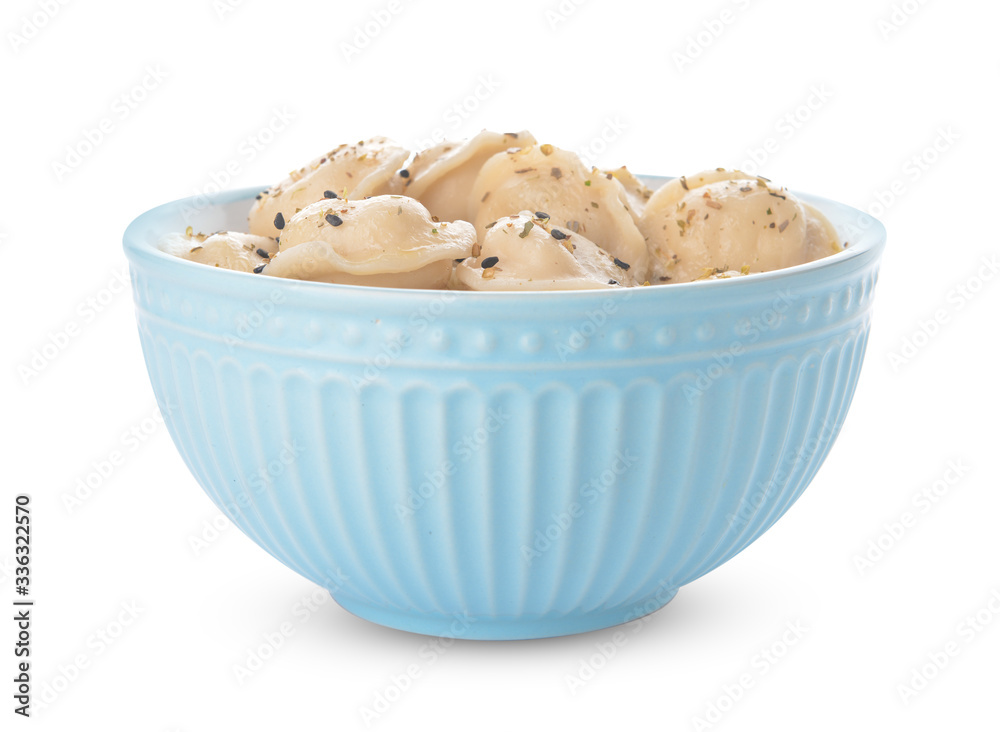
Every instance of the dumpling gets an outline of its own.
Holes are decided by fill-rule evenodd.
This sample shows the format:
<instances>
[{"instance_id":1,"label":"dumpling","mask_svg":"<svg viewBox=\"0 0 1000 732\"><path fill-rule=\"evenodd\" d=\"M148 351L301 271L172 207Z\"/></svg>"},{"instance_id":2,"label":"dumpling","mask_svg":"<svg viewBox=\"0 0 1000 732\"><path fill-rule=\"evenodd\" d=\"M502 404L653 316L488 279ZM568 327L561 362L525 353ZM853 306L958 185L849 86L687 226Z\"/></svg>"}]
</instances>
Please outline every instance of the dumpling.
<instances>
[{"instance_id":1,"label":"dumpling","mask_svg":"<svg viewBox=\"0 0 1000 732\"><path fill-rule=\"evenodd\" d=\"M220 232L209 235L192 233L190 228L186 234L172 234L160 243L161 249L176 256L206 265L244 272L258 271L278 249L276 239L238 232Z\"/></svg>"},{"instance_id":2,"label":"dumpling","mask_svg":"<svg viewBox=\"0 0 1000 732\"><path fill-rule=\"evenodd\" d=\"M611 288L636 284L626 264L618 261L584 236L550 224L549 218L530 211L523 211L516 216L502 217L486 231L482 244L474 247L472 256L463 260L456 269L455 280L460 287L473 290L559 290Z\"/></svg>"},{"instance_id":3,"label":"dumpling","mask_svg":"<svg viewBox=\"0 0 1000 732\"><path fill-rule=\"evenodd\" d=\"M669 181L650 198L639 224L650 253L650 280L653 284L687 282L702 279L714 273L745 269L750 273L769 271L804 263L839 250L834 228L818 211L802 203L786 190L775 187L766 179L731 170L717 169Z\"/></svg>"},{"instance_id":4,"label":"dumpling","mask_svg":"<svg viewBox=\"0 0 1000 732\"><path fill-rule=\"evenodd\" d=\"M549 215L553 224L584 236L631 267L636 279L642 282L646 273L648 257L645 241L628 211L626 191L616 178L586 167L575 153L544 144L527 146L494 155L484 165L473 187L471 200L477 208L474 219L477 234L482 238L489 223L523 210L540 211Z\"/></svg>"},{"instance_id":5,"label":"dumpling","mask_svg":"<svg viewBox=\"0 0 1000 732\"><path fill-rule=\"evenodd\" d=\"M647 203L653 192L625 166L616 169L605 171L605 175L611 175L622 183L625 190L628 210L637 224L643 213Z\"/></svg>"},{"instance_id":6,"label":"dumpling","mask_svg":"<svg viewBox=\"0 0 1000 732\"><path fill-rule=\"evenodd\" d=\"M377 137L352 145L341 145L290 174L288 178L260 194L251 209L249 216L250 233L274 237L279 236L285 224L300 210L317 201L345 197L358 198L385 193L396 171L410 155L408 151L383 137Z\"/></svg>"},{"instance_id":7,"label":"dumpling","mask_svg":"<svg viewBox=\"0 0 1000 732\"><path fill-rule=\"evenodd\" d=\"M263 274L278 277L337 283L375 286L437 289L446 285L451 275L454 260L469 256L476 241L474 229L468 222L433 222L426 208L414 199L402 196L382 195L359 200L322 200L307 206L287 222L281 236L279 250L263 270Z\"/></svg>"},{"instance_id":8,"label":"dumpling","mask_svg":"<svg viewBox=\"0 0 1000 732\"><path fill-rule=\"evenodd\" d=\"M515 146L535 144L535 138L527 131L516 133L498 133L485 130L466 142L443 142L416 155L412 163L400 173L403 181L397 192L416 198L435 216L442 220L451 221L460 219L471 221L475 211L470 204L470 190L484 163L492 156Z\"/></svg>"}]
</instances>

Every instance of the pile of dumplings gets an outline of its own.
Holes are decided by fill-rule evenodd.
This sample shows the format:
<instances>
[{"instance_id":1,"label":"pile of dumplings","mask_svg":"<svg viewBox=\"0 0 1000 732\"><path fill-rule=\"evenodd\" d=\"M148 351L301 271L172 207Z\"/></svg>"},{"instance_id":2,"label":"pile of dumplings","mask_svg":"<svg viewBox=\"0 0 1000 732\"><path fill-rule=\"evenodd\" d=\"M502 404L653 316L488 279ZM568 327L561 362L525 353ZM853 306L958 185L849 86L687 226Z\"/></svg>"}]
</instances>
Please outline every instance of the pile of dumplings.
<instances>
[{"instance_id":1,"label":"pile of dumplings","mask_svg":"<svg viewBox=\"0 0 1000 732\"><path fill-rule=\"evenodd\" d=\"M727 278L778 269L818 259L841 250L836 231L823 214L764 178L721 168L671 180L653 193L625 167L604 171L584 164L576 153L537 142L531 134L483 132L464 142L445 142L415 154L381 136L330 150L258 195L248 216L249 232L175 233L161 243L166 251L202 264L282 278L379 287L499 291L603 289Z\"/></svg>"}]
</instances>

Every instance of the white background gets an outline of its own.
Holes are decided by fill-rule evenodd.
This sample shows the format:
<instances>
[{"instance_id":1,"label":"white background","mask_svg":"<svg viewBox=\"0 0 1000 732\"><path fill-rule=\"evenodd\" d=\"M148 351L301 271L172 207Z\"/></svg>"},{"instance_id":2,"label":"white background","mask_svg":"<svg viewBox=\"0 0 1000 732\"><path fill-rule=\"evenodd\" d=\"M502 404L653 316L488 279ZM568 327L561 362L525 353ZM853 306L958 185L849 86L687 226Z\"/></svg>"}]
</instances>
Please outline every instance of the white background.
<instances>
[{"instance_id":1,"label":"white background","mask_svg":"<svg viewBox=\"0 0 1000 732\"><path fill-rule=\"evenodd\" d=\"M13 622L4 620L0 650L4 728L163 730L364 729L362 710L386 692L395 700L371 725L373 729L697 729L709 718L713 729L996 729L1000 662L1000 601L996 325L1000 280L984 263L997 258L999 6L985 2L722 0L710 2L471 2L389 1L173 2L7 0L1 18L0 254L3 268L3 500L0 509L0 593L6 607L13 598L13 494L33 496L34 695L54 697L29 723L12 715ZM220 515L186 470L155 414L122 270L121 232L132 218L153 205L213 188L269 184L334 144L383 133L413 146L436 133L465 137L482 129L530 129L539 139L581 151L598 164L674 176L721 165L753 167L779 183L873 210L890 230L867 359L844 431L815 481L785 518L743 554L688 587L643 626L581 687L567 683L612 644L614 630L542 641L428 646L430 639L368 624L327 601L309 612L300 602L315 589L232 528L210 529ZM294 629L273 656L242 684L233 671L285 623ZM904 700L899 689L950 642L958 652L919 692ZM115 450L122 458L107 477L90 474ZM401 693L390 688L412 663L420 673ZM759 654L771 647L784 656L772 663ZM291 117L275 135L261 130Z\"/></svg>"}]
</instances>

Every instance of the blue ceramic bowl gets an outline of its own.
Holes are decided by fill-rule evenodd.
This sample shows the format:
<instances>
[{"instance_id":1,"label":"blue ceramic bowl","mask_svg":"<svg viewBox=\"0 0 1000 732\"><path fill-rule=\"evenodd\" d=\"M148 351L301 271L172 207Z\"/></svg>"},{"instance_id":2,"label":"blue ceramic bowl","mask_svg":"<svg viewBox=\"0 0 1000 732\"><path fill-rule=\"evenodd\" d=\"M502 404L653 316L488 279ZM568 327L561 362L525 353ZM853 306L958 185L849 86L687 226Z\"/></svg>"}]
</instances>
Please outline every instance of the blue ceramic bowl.
<instances>
[{"instance_id":1,"label":"blue ceramic bowl","mask_svg":"<svg viewBox=\"0 0 1000 732\"><path fill-rule=\"evenodd\" d=\"M659 609L683 586L738 554L783 515L811 481L839 433L854 392L869 332L872 301L885 234L883 226L855 209L806 195L841 230L862 231L845 252L806 265L737 279L606 291L490 293L395 290L291 281L206 267L161 253L153 243L167 231L241 229L257 187L165 204L138 217L125 233L139 332L154 392L182 458L211 499L242 531L282 563L329 590L344 609L377 623L418 633L484 639L521 639L579 633L627 622Z\"/></svg>"}]
</instances>

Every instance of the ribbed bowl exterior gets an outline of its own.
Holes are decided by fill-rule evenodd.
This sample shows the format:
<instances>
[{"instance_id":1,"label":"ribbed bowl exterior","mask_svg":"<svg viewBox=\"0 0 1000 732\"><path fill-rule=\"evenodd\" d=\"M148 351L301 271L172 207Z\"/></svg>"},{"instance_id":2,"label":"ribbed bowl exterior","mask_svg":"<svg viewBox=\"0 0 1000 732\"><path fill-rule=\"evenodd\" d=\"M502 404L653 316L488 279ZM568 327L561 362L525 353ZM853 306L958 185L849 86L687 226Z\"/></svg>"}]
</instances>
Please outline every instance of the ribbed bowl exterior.
<instances>
[{"instance_id":1,"label":"ribbed bowl exterior","mask_svg":"<svg viewBox=\"0 0 1000 732\"><path fill-rule=\"evenodd\" d=\"M218 507L250 538L287 566L330 590L342 607L378 623L428 634L497 639L553 636L610 626L643 616L666 603L678 588L727 561L769 528L801 494L823 462L846 416L864 355L884 230L873 221L846 253L810 265L746 279L613 291L532 294L396 291L295 282L212 269L166 256L151 244L166 231L241 228L254 189L219 195L208 204L184 200L145 213L125 233L140 336L153 388L174 442L194 476ZM858 221L855 210L807 196L839 225Z\"/></svg>"}]
</instances>

